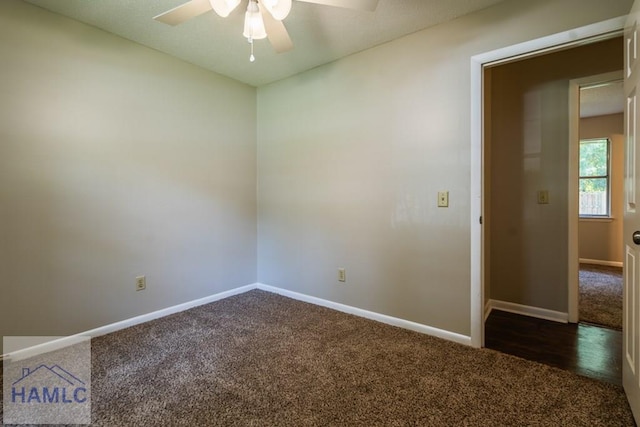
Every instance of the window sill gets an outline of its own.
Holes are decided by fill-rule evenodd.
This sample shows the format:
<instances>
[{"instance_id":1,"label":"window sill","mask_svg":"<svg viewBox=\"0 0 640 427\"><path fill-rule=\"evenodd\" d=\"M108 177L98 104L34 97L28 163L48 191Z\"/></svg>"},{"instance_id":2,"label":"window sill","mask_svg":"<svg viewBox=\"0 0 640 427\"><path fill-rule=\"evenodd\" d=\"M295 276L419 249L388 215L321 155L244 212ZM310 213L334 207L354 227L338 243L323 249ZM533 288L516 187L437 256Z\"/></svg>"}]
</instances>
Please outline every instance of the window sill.
<instances>
[{"instance_id":1,"label":"window sill","mask_svg":"<svg viewBox=\"0 0 640 427\"><path fill-rule=\"evenodd\" d=\"M612 222L616 219L612 217L581 217L580 216L579 221L584 222L603 222L607 223Z\"/></svg>"}]
</instances>

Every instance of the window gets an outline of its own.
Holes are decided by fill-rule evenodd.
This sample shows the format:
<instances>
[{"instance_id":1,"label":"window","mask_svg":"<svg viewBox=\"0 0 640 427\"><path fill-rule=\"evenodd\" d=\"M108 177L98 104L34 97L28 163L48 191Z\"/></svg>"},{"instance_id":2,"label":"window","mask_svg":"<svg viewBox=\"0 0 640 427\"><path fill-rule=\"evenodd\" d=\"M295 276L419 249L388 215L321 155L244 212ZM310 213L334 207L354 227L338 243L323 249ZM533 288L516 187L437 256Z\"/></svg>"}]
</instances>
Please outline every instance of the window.
<instances>
[{"instance_id":1,"label":"window","mask_svg":"<svg viewBox=\"0 0 640 427\"><path fill-rule=\"evenodd\" d=\"M606 217L610 216L610 183L610 144L608 139L580 140L579 187L579 214L583 217Z\"/></svg>"}]
</instances>

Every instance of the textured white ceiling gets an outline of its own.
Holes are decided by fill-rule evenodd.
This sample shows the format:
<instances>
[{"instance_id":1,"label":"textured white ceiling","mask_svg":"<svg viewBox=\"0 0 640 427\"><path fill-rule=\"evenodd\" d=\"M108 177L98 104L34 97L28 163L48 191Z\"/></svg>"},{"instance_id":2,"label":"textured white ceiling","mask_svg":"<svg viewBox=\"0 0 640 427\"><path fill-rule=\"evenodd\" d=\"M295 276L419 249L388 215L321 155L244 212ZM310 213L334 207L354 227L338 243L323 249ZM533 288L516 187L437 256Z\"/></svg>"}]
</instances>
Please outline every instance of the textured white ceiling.
<instances>
[{"instance_id":1,"label":"textured white ceiling","mask_svg":"<svg viewBox=\"0 0 640 427\"><path fill-rule=\"evenodd\" d=\"M612 114L621 113L624 111L624 97L623 84L621 81L593 87L582 88L580 91L580 116L584 118L589 117Z\"/></svg>"},{"instance_id":2,"label":"textured white ceiling","mask_svg":"<svg viewBox=\"0 0 640 427\"><path fill-rule=\"evenodd\" d=\"M503 0L380 0L376 12L365 12L295 1L291 12L284 22L294 43L294 50L277 55L267 40L257 40L255 46L256 63L248 62L249 46L242 34L244 11L246 7L246 0L227 18L221 18L211 11L175 27L153 21L153 17L185 2L185 0L23 0L38 6L94 26L208 69L254 86L264 85L414 32L496 4Z\"/></svg>"}]
</instances>

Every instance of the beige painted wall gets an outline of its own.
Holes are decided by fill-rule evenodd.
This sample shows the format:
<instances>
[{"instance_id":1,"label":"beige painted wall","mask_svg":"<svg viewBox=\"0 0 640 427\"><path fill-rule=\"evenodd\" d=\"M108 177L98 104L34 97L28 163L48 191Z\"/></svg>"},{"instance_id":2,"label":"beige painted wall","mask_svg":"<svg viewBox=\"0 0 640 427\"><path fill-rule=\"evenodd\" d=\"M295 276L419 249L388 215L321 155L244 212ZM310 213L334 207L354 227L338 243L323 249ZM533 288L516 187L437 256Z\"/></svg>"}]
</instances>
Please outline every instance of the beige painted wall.
<instances>
[{"instance_id":1,"label":"beige painted wall","mask_svg":"<svg viewBox=\"0 0 640 427\"><path fill-rule=\"evenodd\" d=\"M81 331L255 281L257 258L260 281L468 335L470 330L469 226L470 96L470 56L627 13L631 1L569 0L511 1L383 45L259 89L256 118L255 90L108 34L13 0L0 1L0 182L0 332L4 334L66 334ZM256 257L256 130L258 135L259 237ZM450 208L436 208L436 191L450 190ZM134 293L133 277L147 274L148 291ZM347 284L336 281L336 268L347 267Z\"/></svg>"},{"instance_id":2,"label":"beige painted wall","mask_svg":"<svg viewBox=\"0 0 640 427\"><path fill-rule=\"evenodd\" d=\"M615 262L623 263L623 220L624 166L624 114L616 114L597 117L585 118L580 121L580 139L605 138L610 138L611 144L611 220L583 219L579 220L579 255L581 259Z\"/></svg>"},{"instance_id":3,"label":"beige painted wall","mask_svg":"<svg viewBox=\"0 0 640 427\"><path fill-rule=\"evenodd\" d=\"M491 214L492 218L491 239L491 299L563 312L567 312L568 278L568 151L569 137L568 98L569 80L621 69L623 56L621 38L606 41L499 66L492 69L492 113ZM550 204L537 204L538 190L548 190Z\"/></svg>"},{"instance_id":4,"label":"beige painted wall","mask_svg":"<svg viewBox=\"0 0 640 427\"><path fill-rule=\"evenodd\" d=\"M115 36L15 0L0 1L0 269L0 335L67 335L256 282L256 89L219 76ZM147 276L147 291L135 293L134 284L136 275Z\"/></svg>"},{"instance_id":5,"label":"beige painted wall","mask_svg":"<svg viewBox=\"0 0 640 427\"><path fill-rule=\"evenodd\" d=\"M259 204L258 279L264 283L409 320L465 335L470 335L470 58L474 55L628 13L631 1L603 2L599 0L513 0L397 40L258 89L258 198ZM440 190L450 191L450 208L437 208L435 197ZM337 282L337 267L346 267L347 283ZM552 84L551 95L564 89Z\"/></svg>"}]
</instances>

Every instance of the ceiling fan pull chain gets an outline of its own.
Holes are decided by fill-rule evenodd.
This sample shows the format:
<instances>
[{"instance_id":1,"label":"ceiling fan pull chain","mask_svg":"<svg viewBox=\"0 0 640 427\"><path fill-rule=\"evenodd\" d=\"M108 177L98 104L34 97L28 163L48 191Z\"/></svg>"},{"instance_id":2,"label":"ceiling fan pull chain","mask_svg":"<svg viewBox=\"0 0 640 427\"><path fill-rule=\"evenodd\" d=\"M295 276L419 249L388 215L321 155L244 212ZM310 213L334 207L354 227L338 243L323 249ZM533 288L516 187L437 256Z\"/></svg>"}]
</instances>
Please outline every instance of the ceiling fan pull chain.
<instances>
[{"instance_id":1,"label":"ceiling fan pull chain","mask_svg":"<svg viewBox=\"0 0 640 427\"><path fill-rule=\"evenodd\" d=\"M251 51L249 59L251 63L255 61L254 51L254 47L253 40L252 37L249 41L251 48L250 47Z\"/></svg>"}]
</instances>

